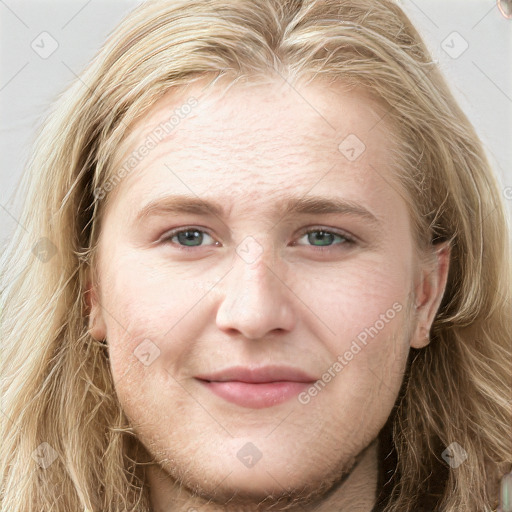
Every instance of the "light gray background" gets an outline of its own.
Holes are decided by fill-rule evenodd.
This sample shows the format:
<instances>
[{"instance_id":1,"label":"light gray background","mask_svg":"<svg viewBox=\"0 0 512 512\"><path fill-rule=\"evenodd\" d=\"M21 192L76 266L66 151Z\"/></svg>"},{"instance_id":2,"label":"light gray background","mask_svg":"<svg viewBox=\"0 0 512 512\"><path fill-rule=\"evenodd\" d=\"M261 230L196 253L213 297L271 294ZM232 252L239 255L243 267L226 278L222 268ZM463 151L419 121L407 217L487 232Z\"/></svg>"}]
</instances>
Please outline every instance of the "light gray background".
<instances>
[{"instance_id":1,"label":"light gray background","mask_svg":"<svg viewBox=\"0 0 512 512\"><path fill-rule=\"evenodd\" d=\"M0 0L0 251L17 223L20 198L15 198L13 194L25 164L38 127L48 111L49 104L81 71L96 53L108 35L123 17L140 2L136 0L96 0L52 1ZM402 0L401 4L424 38L435 60L437 60L461 106L475 127L483 142L490 161L501 184L503 194L512 212L512 20L504 17L493 0ZM51 50L52 38L59 45L51 55L47 56L43 52Z\"/></svg>"}]
</instances>

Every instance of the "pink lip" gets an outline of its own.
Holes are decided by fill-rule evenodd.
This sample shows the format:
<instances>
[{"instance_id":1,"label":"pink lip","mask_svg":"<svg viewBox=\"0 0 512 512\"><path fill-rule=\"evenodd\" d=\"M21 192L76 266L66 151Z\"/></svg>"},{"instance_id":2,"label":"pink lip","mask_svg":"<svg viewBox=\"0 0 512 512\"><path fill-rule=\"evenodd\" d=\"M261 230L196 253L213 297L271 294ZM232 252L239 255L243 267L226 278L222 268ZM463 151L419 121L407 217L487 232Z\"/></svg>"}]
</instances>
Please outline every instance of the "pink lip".
<instances>
[{"instance_id":1,"label":"pink lip","mask_svg":"<svg viewBox=\"0 0 512 512\"><path fill-rule=\"evenodd\" d=\"M301 370L295 368L282 366L271 366L256 368L239 367L230 368L207 375L196 376L200 383L217 395L230 402L245 407L258 409L279 404L289 399L304 390L310 385L317 380Z\"/></svg>"}]
</instances>

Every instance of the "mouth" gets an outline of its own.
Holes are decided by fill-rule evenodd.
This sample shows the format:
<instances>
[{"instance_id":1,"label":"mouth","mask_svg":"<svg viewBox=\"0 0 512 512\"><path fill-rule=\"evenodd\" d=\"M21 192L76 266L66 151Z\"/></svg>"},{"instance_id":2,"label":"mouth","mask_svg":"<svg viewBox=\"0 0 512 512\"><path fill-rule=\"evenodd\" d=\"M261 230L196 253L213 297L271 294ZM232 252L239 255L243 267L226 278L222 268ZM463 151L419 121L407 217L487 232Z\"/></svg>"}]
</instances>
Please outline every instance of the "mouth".
<instances>
[{"instance_id":1,"label":"mouth","mask_svg":"<svg viewBox=\"0 0 512 512\"><path fill-rule=\"evenodd\" d=\"M259 368L237 367L229 368L212 374L196 376L196 380L208 390L224 400L242 407L257 409L275 406L287 401L306 389L318 379L296 368L283 366L268 366Z\"/></svg>"}]
</instances>

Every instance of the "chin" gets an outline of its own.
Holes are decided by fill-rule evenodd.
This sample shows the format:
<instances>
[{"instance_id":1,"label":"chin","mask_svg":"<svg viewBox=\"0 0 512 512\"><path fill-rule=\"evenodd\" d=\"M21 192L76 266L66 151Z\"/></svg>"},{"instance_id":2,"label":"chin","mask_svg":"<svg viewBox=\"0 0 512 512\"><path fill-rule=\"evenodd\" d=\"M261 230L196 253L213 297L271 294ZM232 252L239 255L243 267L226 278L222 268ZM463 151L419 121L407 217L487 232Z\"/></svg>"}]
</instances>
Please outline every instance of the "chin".
<instances>
[{"instance_id":1,"label":"chin","mask_svg":"<svg viewBox=\"0 0 512 512\"><path fill-rule=\"evenodd\" d=\"M161 468L192 494L200 497L206 501L218 504L225 512L266 511L272 506L277 510L285 510L314 501L334 487L341 484L350 472L355 460L343 461L336 466L328 466L329 462L319 459L315 461L299 455L296 450L290 450L287 460L276 450L266 447L259 461L251 467L246 467L239 459L225 453L225 461L221 455L215 460L207 456L190 464L192 454L184 457L189 463L185 472L181 472L178 468L182 467L179 460L175 458L159 462ZM237 448L241 444L238 439Z\"/></svg>"},{"instance_id":2,"label":"chin","mask_svg":"<svg viewBox=\"0 0 512 512\"><path fill-rule=\"evenodd\" d=\"M211 503L215 503L222 507L226 512L260 511L268 511L271 507L277 510L287 510L295 507L299 504L305 505L314 501L325 494L342 479L340 475L315 479L310 479L304 472L302 479L290 483L288 475L274 474L269 472L264 475L255 475L250 473L238 472L232 468L228 471L228 475L221 483L217 481L209 483L205 482L185 481L181 483L192 493ZM217 474L224 474L220 470Z\"/></svg>"}]
</instances>

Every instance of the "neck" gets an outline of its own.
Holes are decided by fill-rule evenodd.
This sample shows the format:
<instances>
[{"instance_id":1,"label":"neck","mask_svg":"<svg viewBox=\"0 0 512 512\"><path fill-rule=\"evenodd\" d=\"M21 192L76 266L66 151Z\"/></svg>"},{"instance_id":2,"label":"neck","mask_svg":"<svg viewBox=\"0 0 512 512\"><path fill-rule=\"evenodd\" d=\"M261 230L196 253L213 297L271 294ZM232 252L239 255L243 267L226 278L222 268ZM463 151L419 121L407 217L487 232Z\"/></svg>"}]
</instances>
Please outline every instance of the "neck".
<instances>
[{"instance_id":1,"label":"neck","mask_svg":"<svg viewBox=\"0 0 512 512\"><path fill-rule=\"evenodd\" d=\"M352 512L356 510L363 512L371 512L375 504L378 480L378 455L379 441L377 437L359 455L350 473L333 486L324 494L313 501L302 503L288 504L282 507L276 506L273 510L285 510L289 512L331 512L335 510L339 512ZM262 512L268 510L268 504L255 502L251 503L236 503L232 501L228 504L215 503L202 497L190 493L185 489L179 487L160 466L154 465L147 468L147 477L150 489L152 512L189 512L196 509L202 512Z\"/></svg>"}]
</instances>

